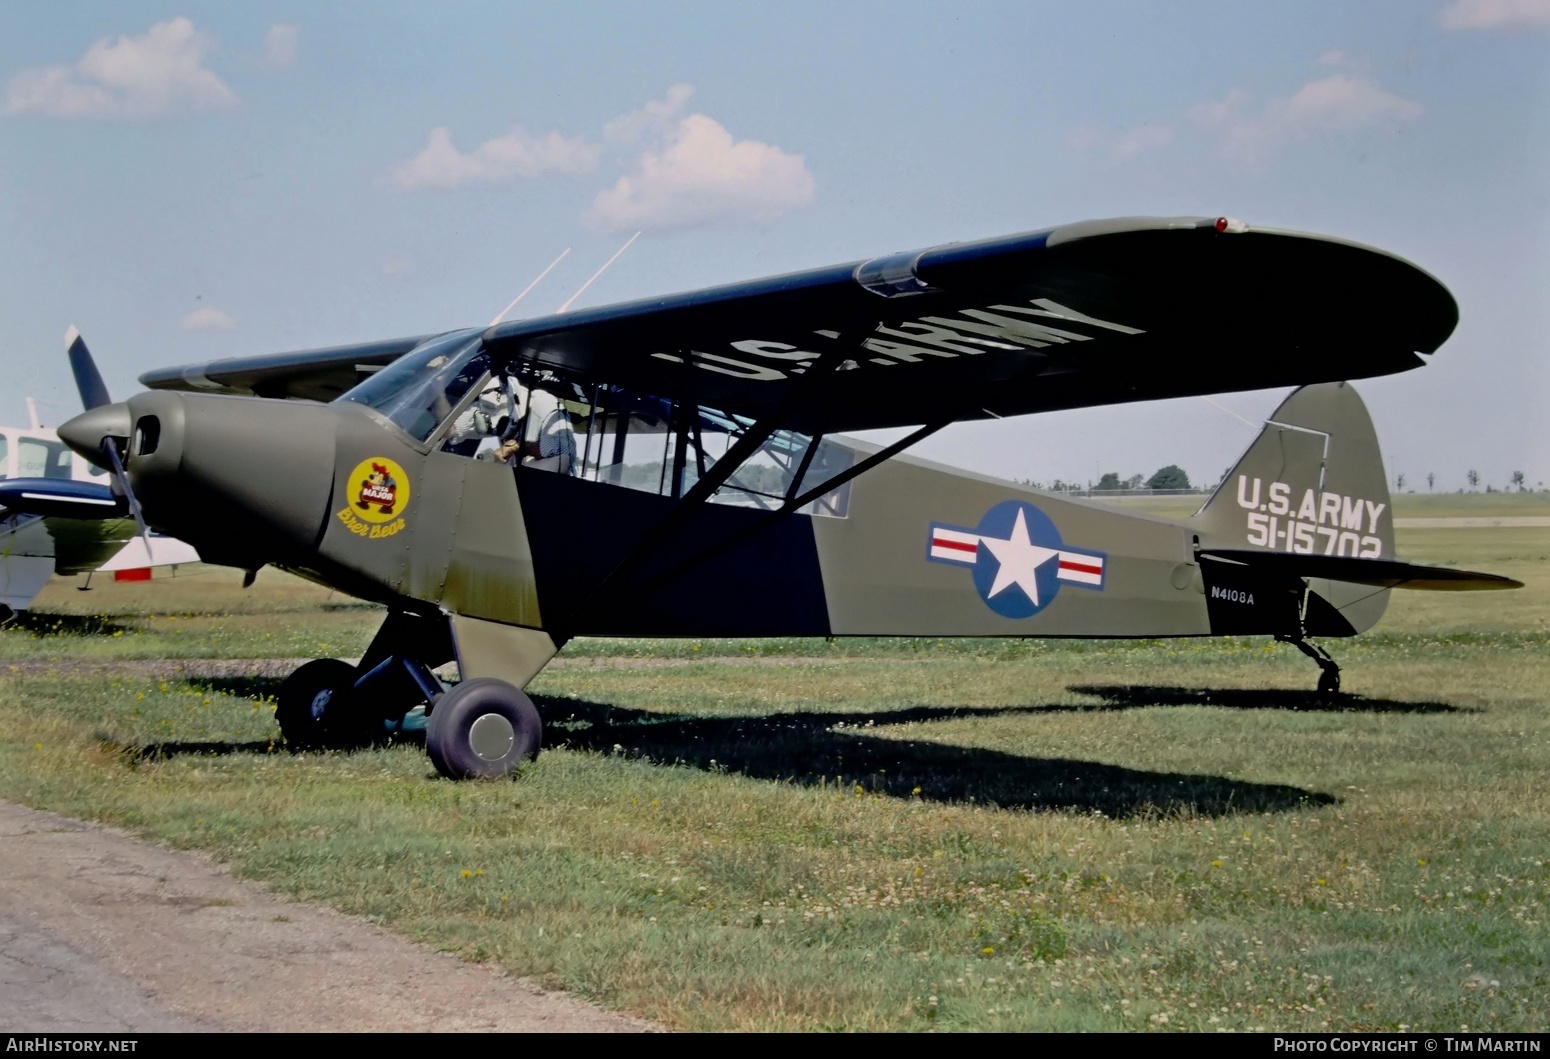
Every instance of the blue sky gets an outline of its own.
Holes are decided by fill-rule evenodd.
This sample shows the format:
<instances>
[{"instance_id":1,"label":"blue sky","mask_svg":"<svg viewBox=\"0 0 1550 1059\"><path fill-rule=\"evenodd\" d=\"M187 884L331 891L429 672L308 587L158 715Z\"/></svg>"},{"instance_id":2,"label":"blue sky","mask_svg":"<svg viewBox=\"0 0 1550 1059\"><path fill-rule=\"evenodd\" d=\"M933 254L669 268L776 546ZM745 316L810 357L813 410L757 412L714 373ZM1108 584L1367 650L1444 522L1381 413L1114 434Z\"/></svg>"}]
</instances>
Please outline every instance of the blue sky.
<instances>
[{"instance_id":1,"label":"blue sky","mask_svg":"<svg viewBox=\"0 0 1550 1059\"><path fill-rule=\"evenodd\" d=\"M1550 0L1454 0L1276 5L1225 3L451 4L0 3L0 420L21 421L30 394L54 423L74 411L61 340L72 322L86 334L116 395L153 366L484 324L568 246L573 250L518 308L516 316L556 310L638 229L642 236L576 303L592 305L1077 220L1118 215L1219 215L1368 242L1406 257L1439 276L1461 302L1462 325L1426 369L1363 384L1392 472L1458 489L1471 467L1499 487L1515 469L1550 483ZM1198 399L953 427L917 452L1006 477L1086 480L1105 470L1142 474L1176 461L1198 479L1214 479L1253 435L1241 420ZM1251 420L1268 414L1282 393L1220 396L1218 403Z\"/></svg>"}]
</instances>

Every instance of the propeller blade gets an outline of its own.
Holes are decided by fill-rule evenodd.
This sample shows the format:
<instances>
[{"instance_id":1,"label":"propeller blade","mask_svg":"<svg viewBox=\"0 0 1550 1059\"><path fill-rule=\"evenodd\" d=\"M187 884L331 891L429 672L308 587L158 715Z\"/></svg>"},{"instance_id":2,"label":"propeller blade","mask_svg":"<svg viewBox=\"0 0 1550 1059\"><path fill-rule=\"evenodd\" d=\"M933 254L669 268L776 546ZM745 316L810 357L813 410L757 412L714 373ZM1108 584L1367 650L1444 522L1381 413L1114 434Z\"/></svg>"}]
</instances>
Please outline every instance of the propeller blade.
<instances>
[{"instance_id":1,"label":"propeller blade","mask_svg":"<svg viewBox=\"0 0 1550 1059\"><path fill-rule=\"evenodd\" d=\"M149 539L149 530L143 516L142 510L129 482L116 446L111 438L103 438L102 447L112 465L115 482L122 487L124 497L139 529L140 537Z\"/></svg>"},{"instance_id":2,"label":"propeller blade","mask_svg":"<svg viewBox=\"0 0 1550 1059\"><path fill-rule=\"evenodd\" d=\"M67 354L84 408L89 411L112 403L107 387L78 329L72 324L66 334ZM101 447L110 464L115 491L122 495L143 539L149 539L149 529L126 473L118 449L110 437L103 437Z\"/></svg>"},{"instance_id":3,"label":"propeller blade","mask_svg":"<svg viewBox=\"0 0 1550 1059\"><path fill-rule=\"evenodd\" d=\"M68 357L82 401L84 408L88 410L111 403L109 393L100 373L79 331L72 324L66 335Z\"/></svg>"}]
</instances>

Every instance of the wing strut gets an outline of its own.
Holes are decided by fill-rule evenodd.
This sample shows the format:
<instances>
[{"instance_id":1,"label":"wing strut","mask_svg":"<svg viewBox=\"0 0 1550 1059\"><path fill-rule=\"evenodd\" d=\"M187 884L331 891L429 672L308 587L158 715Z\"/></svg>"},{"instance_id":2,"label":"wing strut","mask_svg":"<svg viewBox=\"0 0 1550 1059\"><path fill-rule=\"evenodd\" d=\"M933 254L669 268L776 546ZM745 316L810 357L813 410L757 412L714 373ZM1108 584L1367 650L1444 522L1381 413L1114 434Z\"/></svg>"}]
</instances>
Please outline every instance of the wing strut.
<instances>
[{"instance_id":1,"label":"wing strut","mask_svg":"<svg viewBox=\"0 0 1550 1059\"><path fill-rule=\"evenodd\" d=\"M900 439L799 495L788 499L764 519L706 548L645 583L642 588L653 588L665 583L726 550L751 538L797 510L850 481L959 419L968 409L956 406L951 412L939 416ZM1041 373L1048 365L1048 358L1037 356L1011 382L1019 383ZM802 467L793 480L795 486L806 472L818 443L816 436L804 457Z\"/></svg>"},{"instance_id":2,"label":"wing strut","mask_svg":"<svg viewBox=\"0 0 1550 1059\"><path fill-rule=\"evenodd\" d=\"M686 522L782 425L809 397L821 380L829 376L858 350L870 331L861 330L832 340L796 383L787 390L763 417L754 422L737 442L702 475L661 522L583 599L570 611L573 616L607 601L608 596L633 576Z\"/></svg>"},{"instance_id":3,"label":"wing strut","mask_svg":"<svg viewBox=\"0 0 1550 1059\"><path fill-rule=\"evenodd\" d=\"M723 552L762 532L776 522L824 495L834 490L955 421L958 415L942 416L907 435L798 496L788 499L759 522L731 535L686 559L670 569L644 583L643 588L653 588L665 583ZM799 474L793 482L801 482Z\"/></svg>"}]
</instances>

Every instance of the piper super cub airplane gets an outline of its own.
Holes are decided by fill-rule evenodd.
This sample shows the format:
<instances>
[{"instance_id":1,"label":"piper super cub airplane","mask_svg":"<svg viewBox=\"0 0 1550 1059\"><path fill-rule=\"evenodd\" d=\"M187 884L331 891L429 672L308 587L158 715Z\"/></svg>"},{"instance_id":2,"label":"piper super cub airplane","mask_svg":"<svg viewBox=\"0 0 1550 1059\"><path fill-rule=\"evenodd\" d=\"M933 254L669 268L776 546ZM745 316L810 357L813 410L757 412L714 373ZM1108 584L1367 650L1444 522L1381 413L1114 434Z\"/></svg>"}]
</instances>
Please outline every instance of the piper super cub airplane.
<instances>
[{"instance_id":1,"label":"piper super cub airplane","mask_svg":"<svg viewBox=\"0 0 1550 1059\"><path fill-rule=\"evenodd\" d=\"M113 471L124 506L138 503L149 526L192 543L204 561L253 570L270 563L389 607L384 624L357 667L331 658L305 663L281 687L276 714L287 740L302 747L353 744L424 706L428 754L448 777L502 776L539 751L541 719L522 689L570 637L826 635L1161 637L1260 633L1290 641L1320 661L1325 691L1339 686L1334 662L1306 637L1354 635L1377 621L1391 588L1515 588L1509 579L1397 561L1390 508L1374 430L1349 380L1417 368L1454 330L1458 310L1444 286L1417 267L1370 247L1211 219L1117 219L914 252L676 296L395 341L218 361L143 375L150 392L110 405L90 369L82 390L90 409L57 431L77 451ZM1125 514L895 454L951 422L1112 403L1299 384L1202 511L1183 522ZM916 426L885 448L839 438L838 431ZM431 670L455 659L462 680L445 687Z\"/></svg>"}]
</instances>

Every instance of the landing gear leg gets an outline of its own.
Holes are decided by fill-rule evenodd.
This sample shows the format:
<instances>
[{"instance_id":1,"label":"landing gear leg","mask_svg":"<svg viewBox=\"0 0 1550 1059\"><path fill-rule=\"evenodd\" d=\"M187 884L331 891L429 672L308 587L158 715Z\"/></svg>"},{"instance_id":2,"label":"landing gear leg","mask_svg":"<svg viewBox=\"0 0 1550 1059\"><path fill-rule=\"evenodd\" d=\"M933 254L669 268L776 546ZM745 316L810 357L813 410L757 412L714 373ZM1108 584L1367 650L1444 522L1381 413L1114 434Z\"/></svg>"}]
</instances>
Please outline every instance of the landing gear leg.
<instances>
[{"instance_id":1,"label":"landing gear leg","mask_svg":"<svg viewBox=\"0 0 1550 1059\"><path fill-rule=\"evenodd\" d=\"M351 699L356 673L355 667L336 659L318 659L300 666L281 684L277 695L276 718L286 742L297 750L340 748L349 744L356 733L348 732L344 720L353 714Z\"/></svg>"},{"instance_id":2,"label":"landing gear leg","mask_svg":"<svg viewBox=\"0 0 1550 1059\"><path fill-rule=\"evenodd\" d=\"M433 702L444 690L430 669L454 657L444 617L427 618L403 612L391 613L358 667L336 659L317 659L298 668L279 688L276 716L287 742L297 749L346 749L370 745L386 738L391 724L399 721L416 706Z\"/></svg>"},{"instance_id":3,"label":"landing gear leg","mask_svg":"<svg viewBox=\"0 0 1550 1059\"><path fill-rule=\"evenodd\" d=\"M1291 644L1318 664L1321 672L1317 687L1318 694L1335 695L1340 692L1340 670L1338 665L1330 654L1321 646L1310 642L1299 634L1295 637L1285 636L1277 636L1279 641Z\"/></svg>"},{"instance_id":4,"label":"landing gear leg","mask_svg":"<svg viewBox=\"0 0 1550 1059\"><path fill-rule=\"evenodd\" d=\"M352 749L383 741L390 728L416 706L432 704L445 690L423 660L393 654L367 671L336 659L320 659L304 664L282 683L277 696L276 718L287 743L297 749Z\"/></svg>"},{"instance_id":5,"label":"landing gear leg","mask_svg":"<svg viewBox=\"0 0 1550 1059\"><path fill-rule=\"evenodd\" d=\"M507 776L538 755L542 736L541 718L522 688L560 648L553 636L541 630L511 626L453 615L428 617L396 611L389 616L358 666L328 658L304 664L281 685L276 715L288 743L300 749L344 748L365 745L383 738L390 730L403 731L406 714L423 705L427 752L438 771L452 779L495 778ZM449 689L436 676L432 668L456 659L463 681Z\"/></svg>"}]
</instances>

